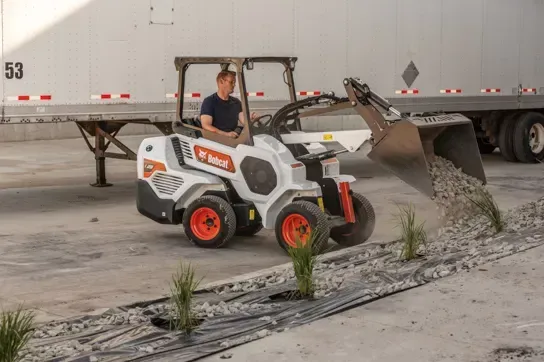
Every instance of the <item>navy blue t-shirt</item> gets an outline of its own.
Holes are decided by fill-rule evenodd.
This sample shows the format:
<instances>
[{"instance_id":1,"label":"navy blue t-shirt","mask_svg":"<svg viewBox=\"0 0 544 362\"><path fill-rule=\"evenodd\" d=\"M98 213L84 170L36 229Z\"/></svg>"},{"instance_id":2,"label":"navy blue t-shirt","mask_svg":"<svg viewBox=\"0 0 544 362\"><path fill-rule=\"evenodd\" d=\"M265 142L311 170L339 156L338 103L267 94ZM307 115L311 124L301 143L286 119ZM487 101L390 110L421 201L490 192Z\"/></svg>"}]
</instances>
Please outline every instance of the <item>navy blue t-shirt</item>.
<instances>
[{"instance_id":1,"label":"navy blue t-shirt","mask_svg":"<svg viewBox=\"0 0 544 362\"><path fill-rule=\"evenodd\" d=\"M239 114L242 110L241 102L239 99L229 96L229 99L225 101L218 96L216 92L203 100L200 115L207 115L211 116L213 120L212 125L217 128L225 132L234 131L238 125Z\"/></svg>"}]
</instances>

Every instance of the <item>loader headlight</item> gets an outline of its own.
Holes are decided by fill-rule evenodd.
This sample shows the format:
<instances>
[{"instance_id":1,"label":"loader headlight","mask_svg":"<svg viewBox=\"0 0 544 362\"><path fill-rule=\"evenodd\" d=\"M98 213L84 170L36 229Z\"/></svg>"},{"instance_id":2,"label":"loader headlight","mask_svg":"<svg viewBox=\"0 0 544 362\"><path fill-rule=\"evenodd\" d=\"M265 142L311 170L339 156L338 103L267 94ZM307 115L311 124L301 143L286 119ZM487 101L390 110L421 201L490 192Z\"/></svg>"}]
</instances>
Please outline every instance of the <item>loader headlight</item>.
<instances>
[{"instance_id":1,"label":"loader headlight","mask_svg":"<svg viewBox=\"0 0 544 362\"><path fill-rule=\"evenodd\" d=\"M152 176L154 172L159 171L167 172L166 171L166 166L162 163L160 162L147 159L144 159L144 178L148 178Z\"/></svg>"}]
</instances>

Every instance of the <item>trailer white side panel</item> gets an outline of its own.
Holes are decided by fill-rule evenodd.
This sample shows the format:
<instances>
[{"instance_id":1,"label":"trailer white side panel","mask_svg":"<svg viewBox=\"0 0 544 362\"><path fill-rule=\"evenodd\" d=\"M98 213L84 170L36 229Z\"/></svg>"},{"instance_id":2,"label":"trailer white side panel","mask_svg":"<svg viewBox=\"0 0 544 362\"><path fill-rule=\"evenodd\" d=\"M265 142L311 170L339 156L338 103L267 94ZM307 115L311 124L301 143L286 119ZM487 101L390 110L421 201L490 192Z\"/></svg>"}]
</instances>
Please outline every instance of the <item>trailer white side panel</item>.
<instances>
[{"instance_id":1,"label":"trailer white side panel","mask_svg":"<svg viewBox=\"0 0 544 362\"><path fill-rule=\"evenodd\" d=\"M359 76L381 94L391 93L395 86L396 80L397 48L398 44L397 37L397 0L385 0L372 3L372 11L369 10L367 1L347 1L347 33L345 37L347 39L346 50L339 55L345 56L347 67L335 84L340 95L345 93L341 81L346 76ZM335 66L343 67L339 61ZM381 38L384 41L376 41Z\"/></svg>"},{"instance_id":2,"label":"trailer white side panel","mask_svg":"<svg viewBox=\"0 0 544 362\"><path fill-rule=\"evenodd\" d=\"M527 88L534 88L538 87L539 94L544 94L544 23L543 19L544 13L544 1L540 0L522 2L521 32L520 41L520 57L519 61L520 65L519 81Z\"/></svg>"},{"instance_id":3,"label":"trailer white side panel","mask_svg":"<svg viewBox=\"0 0 544 362\"><path fill-rule=\"evenodd\" d=\"M438 85L431 93L435 95L442 90L464 90L464 94L450 93L440 93L448 97L479 93L482 85L481 73L482 57L482 35L483 1L465 0L443 1L440 17L442 22L440 48L434 51L440 52L441 76Z\"/></svg>"},{"instance_id":4,"label":"trailer white side panel","mask_svg":"<svg viewBox=\"0 0 544 362\"><path fill-rule=\"evenodd\" d=\"M403 111L438 110L460 111L528 107L544 107L544 21L544 3L540 0L340 0L336 1L306 0L251 1L247 0L151 0L147 1L115 0L2 0L4 78L1 91L5 116L1 123L46 122L103 119L170 121L174 119L177 76L173 62L175 56L192 55L238 56L289 55L300 57L294 77L298 91L332 91L344 95L342 81L345 76L358 76ZM265 111L272 111L287 101L287 89L279 66L258 66L246 75L251 105ZM217 69L202 66L190 68L185 97L187 110L197 109L202 98L214 92ZM537 92L516 93L520 84L522 88L535 88Z\"/></svg>"}]
</instances>

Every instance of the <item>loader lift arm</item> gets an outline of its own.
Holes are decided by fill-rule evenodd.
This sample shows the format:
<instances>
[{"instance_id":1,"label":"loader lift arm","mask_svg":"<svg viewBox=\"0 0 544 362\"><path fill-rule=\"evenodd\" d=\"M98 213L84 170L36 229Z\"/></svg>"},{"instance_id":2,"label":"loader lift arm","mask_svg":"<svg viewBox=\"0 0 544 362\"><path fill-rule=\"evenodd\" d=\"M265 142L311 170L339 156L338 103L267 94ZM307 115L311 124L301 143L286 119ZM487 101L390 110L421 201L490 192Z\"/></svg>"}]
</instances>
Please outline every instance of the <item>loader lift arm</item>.
<instances>
[{"instance_id":1,"label":"loader lift arm","mask_svg":"<svg viewBox=\"0 0 544 362\"><path fill-rule=\"evenodd\" d=\"M415 117L404 116L399 112L385 99L375 92L358 78L350 77L342 80L347 97L338 97L330 93L297 100L293 73L297 57L175 57L175 65L179 73L178 94L183 94L185 86L185 74L190 64L219 64L223 70L232 65L236 68L243 113L249 119L249 103L247 98L244 68L251 70L254 63L275 63L283 65L290 102L282 107L273 115L265 115L260 118L271 117L264 122L248 122L238 139L234 140L208 133L203 129L184 123L183 112L183 97L178 97L177 103L176 118L172 128L176 132L199 132L202 136L233 147L242 142L251 145L253 135L265 133L271 135L287 146L296 158L310 153L302 144L315 142L318 132L310 133L302 131L301 119L328 114L351 108L362 117L370 131L362 129L356 133L352 133L349 137L362 137L356 142L351 142L350 152L356 152L362 143L369 141L372 150L367 154L369 158L408 184L429 197L435 196L429 169L429 164L436 156L440 156L452 162L456 168L461 168L463 172L480 180L485 184L486 180L476 136L471 119L459 114L445 114ZM388 112L395 115L400 119L393 121L386 120L383 114ZM287 135L288 140L284 141L283 135ZM328 153L318 157L329 157ZM350 138L344 133L344 140Z\"/></svg>"},{"instance_id":2,"label":"loader lift arm","mask_svg":"<svg viewBox=\"0 0 544 362\"><path fill-rule=\"evenodd\" d=\"M438 156L446 158L465 173L478 179L485 184L486 178L475 134L471 120L459 114L446 114L423 117L409 117L402 114L385 99L375 92L358 78L346 78L343 82L348 98L340 98L330 94L316 96L288 104L279 110L270 121L266 131L281 140L282 134L290 133L288 125L289 120L322 115L351 107L360 115L368 126L372 135L370 142L372 149L369 153L368 157L416 189L429 197L435 196L428 165ZM392 112L399 120L387 121L383 113ZM305 152L303 148L290 146L296 157ZM328 102L327 106L300 112L300 110Z\"/></svg>"}]
</instances>

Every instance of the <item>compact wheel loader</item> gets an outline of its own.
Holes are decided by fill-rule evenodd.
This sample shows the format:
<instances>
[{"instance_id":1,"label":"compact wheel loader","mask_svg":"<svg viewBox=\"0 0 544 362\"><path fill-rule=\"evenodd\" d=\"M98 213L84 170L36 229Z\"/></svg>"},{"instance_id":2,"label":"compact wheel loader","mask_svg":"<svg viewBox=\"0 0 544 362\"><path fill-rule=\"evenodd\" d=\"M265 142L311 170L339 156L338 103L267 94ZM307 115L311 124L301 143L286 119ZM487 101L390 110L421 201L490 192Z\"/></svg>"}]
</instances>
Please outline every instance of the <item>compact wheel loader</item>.
<instances>
[{"instance_id":1,"label":"compact wheel loader","mask_svg":"<svg viewBox=\"0 0 544 362\"><path fill-rule=\"evenodd\" d=\"M367 198L351 189L354 176L340 174L340 166L336 155L346 152L356 152L365 144L372 146L368 157L429 197L433 194L427 163L435 154L447 158L467 173L486 182L474 132L469 119L457 114L405 118L388 103L357 78L347 78L343 81L348 97L340 98L331 93L297 100L293 74L297 57L176 57L175 64L179 74L178 94L184 94L186 72L191 64L216 64L225 70L234 65L245 120L251 120L245 80L245 69L253 69L254 63L275 63L283 65L291 101L273 115L267 114L248 122L235 140L203 129L197 117L183 117L183 97L177 97L177 118L173 124L173 134L145 139L138 150L138 186L137 207L140 213L158 222L168 224L182 224L186 234L192 242L201 247L222 247L235 235L253 235L263 228L274 230L279 244L283 249L296 246L296 238L306 241L312 231L317 231L316 245L325 249L329 237L341 245L352 246L368 240L375 228L375 212ZM332 112L350 107L364 119L370 129L327 132L303 132L300 119ZM400 121L387 122L378 108L399 115ZM338 141L345 149L332 151L322 144Z\"/></svg>"}]
</instances>

